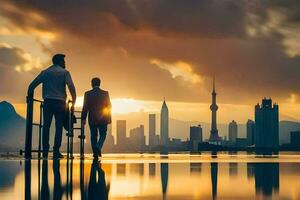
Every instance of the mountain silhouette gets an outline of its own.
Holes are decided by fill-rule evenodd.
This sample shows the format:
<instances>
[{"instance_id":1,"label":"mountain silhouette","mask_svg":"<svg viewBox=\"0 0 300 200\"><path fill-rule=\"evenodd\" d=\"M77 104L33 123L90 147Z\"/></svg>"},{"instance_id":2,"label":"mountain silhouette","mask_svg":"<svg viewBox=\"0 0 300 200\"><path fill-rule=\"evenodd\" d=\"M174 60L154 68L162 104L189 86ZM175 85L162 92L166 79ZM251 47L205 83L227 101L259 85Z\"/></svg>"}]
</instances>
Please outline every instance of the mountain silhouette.
<instances>
[{"instance_id":1,"label":"mountain silhouette","mask_svg":"<svg viewBox=\"0 0 300 200\"><path fill-rule=\"evenodd\" d=\"M17 113L14 108L13 105L6 101L2 101L1 103L0 101L0 151L17 151L24 146L25 130L25 124L26 120L18 114Z\"/></svg>"}]
</instances>

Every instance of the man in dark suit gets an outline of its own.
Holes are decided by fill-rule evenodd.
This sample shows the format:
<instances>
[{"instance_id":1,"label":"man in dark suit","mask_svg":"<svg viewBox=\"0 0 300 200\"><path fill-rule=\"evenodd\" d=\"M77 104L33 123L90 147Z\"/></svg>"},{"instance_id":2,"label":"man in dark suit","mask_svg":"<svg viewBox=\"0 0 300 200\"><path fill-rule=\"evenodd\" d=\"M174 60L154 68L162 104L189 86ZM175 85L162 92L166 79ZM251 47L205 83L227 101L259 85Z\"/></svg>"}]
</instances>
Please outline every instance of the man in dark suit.
<instances>
[{"instance_id":1,"label":"man in dark suit","mask_svg":"<svg viewBox=\"0 0 300 200\"><path fill-rule=\"evenodd\" d=\"M99 88L101 81L99 78L93 78L91 82L93 89L85 93L84 97L84 101L82 113L82 121L83 127L86 123L86 119L88 114L88 119L90 130L91 138L91 142L93 153L94 158L101 157L101 149L105 140L107 132L107 125L111 123L111 104L108 92L103 90ZM97 142L98 134L100 136Z\"/></svg>"}]
</instances>

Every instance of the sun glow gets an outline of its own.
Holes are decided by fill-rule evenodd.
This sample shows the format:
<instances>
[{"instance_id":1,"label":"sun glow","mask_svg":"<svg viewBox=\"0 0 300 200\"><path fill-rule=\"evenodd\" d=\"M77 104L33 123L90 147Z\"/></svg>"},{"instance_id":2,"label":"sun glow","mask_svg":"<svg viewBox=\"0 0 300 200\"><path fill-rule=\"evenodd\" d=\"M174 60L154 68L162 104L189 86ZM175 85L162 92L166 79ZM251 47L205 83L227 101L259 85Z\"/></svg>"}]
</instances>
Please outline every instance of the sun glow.
<instances>
[{"instance_id":1,"label":"sun glow","mask_svg":"<svg viewBox=\"0 0 300 200\"><path fill-rule=\"evenodd\" d=\"M116 98L111 100L112 106L112 114L127 114L133 112L137 112L144 111L146 108L146 106L143 101L136 100L131 98ZM77 108L81 108L83 105L83 96L81 96L77 98L75 106Z\"/></svg>"}]
</instances>

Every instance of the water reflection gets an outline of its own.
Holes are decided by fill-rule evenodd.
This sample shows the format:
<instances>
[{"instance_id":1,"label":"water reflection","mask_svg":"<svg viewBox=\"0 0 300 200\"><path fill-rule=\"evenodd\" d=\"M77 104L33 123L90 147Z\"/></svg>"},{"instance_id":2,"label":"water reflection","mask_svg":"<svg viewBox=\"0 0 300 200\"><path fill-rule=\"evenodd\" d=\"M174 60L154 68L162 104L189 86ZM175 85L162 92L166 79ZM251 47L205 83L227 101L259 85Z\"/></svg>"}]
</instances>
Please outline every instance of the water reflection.
<instances>
[{"instance_id":1,"label":"water reflection","mask_svg":"<svg viewBox=\"0 0 300 200\"><path fill-rule=\"evenodd\" d=\"M25 166L19 166L17 162L11 162L8 164L2 163L0 173L5 174L3 171L11 171L15 168L19 168L12 181L8 182L6 178L0 180L0 185L7 185L0 188L0 197L11 195L15 197L11 199L117 199L221 199L299 199L300 195L300 183L298 182L300 175L299 164L283 162L244 162L238 163L231 160L225 163L223 157L212 153L205 162L169 162L173 160L169 158L160 159L155 162L141 163L140 160L131 160L131 162L124 162L124 160L115 160L112 162L102 162L87 160L76 160L72 161L62 160L57 160L25 161ZM25 190L25 194L20 196L20 190ZM233 192L234 187L238 189ZM7 166L5 170L3 166Z\"/></svg>"},{"instance_id":2,"label":"water reflection","mask_svg":"<svg viewBox=\"0 0 300 200\"><path fill-rule=\"evenodd\" d=\"M58 200L62 199L63 193L65 189L65 186L63 190L62 184L60 170L60 160L53 160L53 166L54 182L54 189L53 193L54 197L53 199Z\"/></svg>"},{"instance_id":3,"label":"water reflection","mask_svg":"<svg viewBox=\"0 0 300 200\"><path fill-rule=\"evenodd\" d=\"M218 163L216 162L211 162L211 176L212 192L212 198L213 200L217 199L217 193L218 177ZM211 156L213 158L217 158L217 154L213 152Z\"/></svg>"},{"instance_id":4,"label":"water reflection","mask_svg":"<svg viewBox=\"0 0 300 200\"><path fill-rule=\"evenodd\" d=\"M110 186L108 185L106 185L105 174L101 167L101 163L96 160L94 160L91 167L89 183L88 188L88 198L89 200L100 199L107 200Z\"/></svg>"},{"instance_id":5,"label":"water reflection","mask_svg":"<svg viewBox=\"0 0 300 200\"><path fill-rule=\"evenodd\" d=\"M255 163L254 165L255 183L255 187L257 196L263 194L263 196L272 196L273 194L277 194L279 190L279 164L277 163Z\"/></svg>"},{"instance_id":6,"label":"water reflection","mask_svg":"<svg viewBox=\"0 0 300 200\"><path fill-rule=\"evenodd\" d=\"M161 183L162 187L163 199L166 199L167 190L168 186L168 182L169 170L168 163L162 163L160 164L161 170Z\"/></svg>"},{"instance_id":7,"label":"water reflection","mask_svg":"<svg viewBox=\"0 0 300 200\"><path fill-rule=\"evenodd\" d=\"M42 177L41 194L41 199L45 200L49 200L50 199L50 195L48 179L48 160L43 160L42 165Z\"/></svg>"}]
</instances>

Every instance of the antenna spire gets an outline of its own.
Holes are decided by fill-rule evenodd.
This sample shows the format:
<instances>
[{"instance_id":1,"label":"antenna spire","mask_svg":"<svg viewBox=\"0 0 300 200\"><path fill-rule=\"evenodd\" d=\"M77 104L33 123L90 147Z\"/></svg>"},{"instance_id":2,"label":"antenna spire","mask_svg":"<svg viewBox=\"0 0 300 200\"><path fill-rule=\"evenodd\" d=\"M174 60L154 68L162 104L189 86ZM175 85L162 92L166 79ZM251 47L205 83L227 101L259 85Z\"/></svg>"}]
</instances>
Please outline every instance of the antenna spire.
<instances>
[{"instance_id":1,"label":"antenna spire","mask_svg":"<svg viewBox=\"0 0 300 200\"><path fill-rule=\"evenodd\" d=\"M213 75L213 91L215 94L215 75Z\"/></svg>"}]
</instances>

